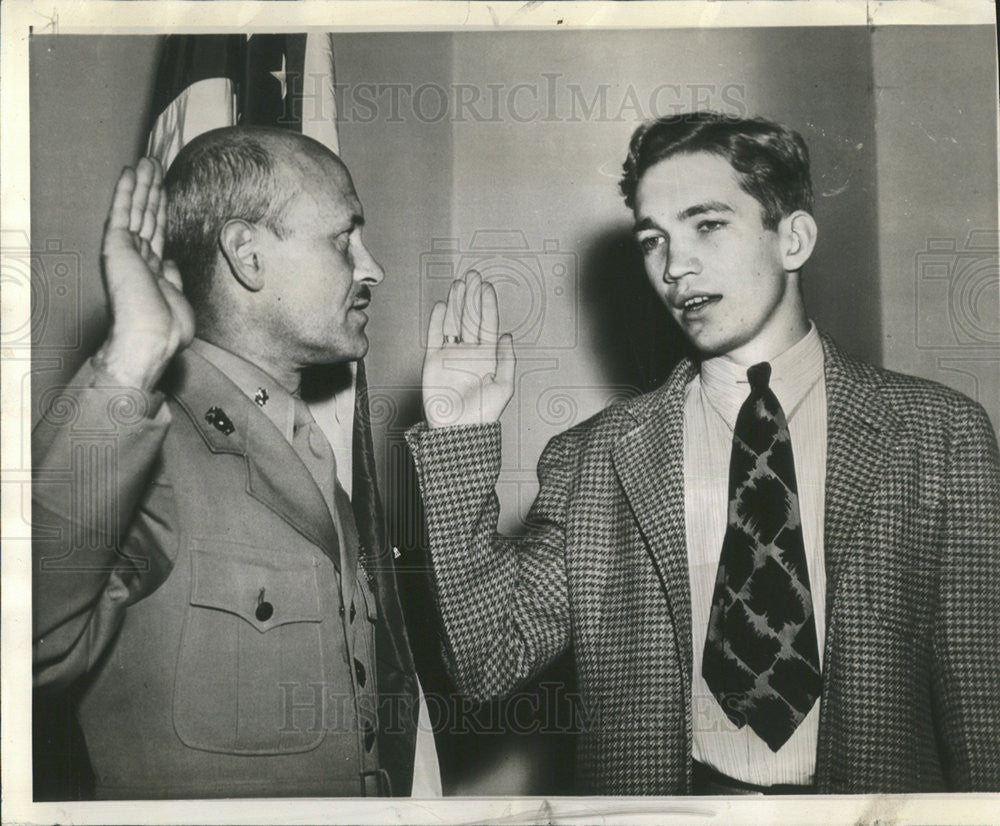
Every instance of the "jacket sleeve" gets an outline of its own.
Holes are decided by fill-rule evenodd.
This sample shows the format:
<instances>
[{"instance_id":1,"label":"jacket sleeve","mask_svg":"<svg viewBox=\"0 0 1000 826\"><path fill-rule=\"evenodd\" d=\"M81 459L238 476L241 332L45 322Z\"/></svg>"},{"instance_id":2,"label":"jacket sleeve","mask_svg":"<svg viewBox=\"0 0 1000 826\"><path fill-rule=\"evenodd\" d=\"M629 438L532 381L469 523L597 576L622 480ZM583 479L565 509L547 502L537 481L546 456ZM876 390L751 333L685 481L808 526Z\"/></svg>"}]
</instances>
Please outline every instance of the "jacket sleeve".
<instances>
[{"instance_id":1,"label":"jacket sleeve","mask_svg":"<svg viewBox=\"0 0 1000 826\"><path fill-rule=\"evenodd\" d=\"M527 535L514 539L496 534L499 504L495 491L501 460L499 424L430 430L421 424L406 433L415 460L426 517L430 548L432 584L444 626L446 664L460 691L478 700L488 700L504 696L535 675L565 649L569 642L569 613L564 559L565 515L571 481L572 451L565 434L550 442L538 464L539 493L529 513Z\"/></svg>"},{"instance_id":2,"label":"jacket sleeve","mask_svg":"<svg viewBox=\"0 0 1000 826\"><path fill-rule=\"evenodd\" d=\"M934 668L933 685L936 722L950 785L957 791L1000 791L1000 462L995 434L983 409L977 405L966 405L953 416L952 439L945 492L947 497L938 596L938 613L934 634Z\"/></svg>"},{"instance_id":3,"label":"jacket sleeve","mask_svg":"<svg viewBox=\"0 0 1000 826\"><path fill-rule=\"evenodd\" d=\"M133 388L116 386L113 379L87 362L67 386L58 389L32 433L32 593L34 685L60 688L86 672L113 638L128 604L163 581L170 568L161 548L164 535L170 533L173 499L169 488L152 486L161 447L170 423L170 413L160 394L147 394Z\"/></svg>"}]
</instances>

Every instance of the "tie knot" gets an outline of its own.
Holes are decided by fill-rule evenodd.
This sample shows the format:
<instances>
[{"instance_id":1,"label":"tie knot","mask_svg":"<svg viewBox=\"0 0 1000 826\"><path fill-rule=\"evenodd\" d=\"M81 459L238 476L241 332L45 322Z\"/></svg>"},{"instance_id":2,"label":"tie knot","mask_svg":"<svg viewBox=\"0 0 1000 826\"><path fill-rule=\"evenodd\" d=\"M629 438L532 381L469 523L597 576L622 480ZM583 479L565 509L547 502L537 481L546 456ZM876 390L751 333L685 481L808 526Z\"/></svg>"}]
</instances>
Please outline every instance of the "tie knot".
<instances>
[{"instance_id":1,"label":"tie knot","mask_svg":"<svg viewBox=\"0 0 1000 826\"><path fill-rule=\"evenodd\" d=\"M768 389L769 381L771 373L771 365L767 362L762 362L751 366L747 370L747 377L753 391L761 392Z\"/></svg>"}]
</instances>

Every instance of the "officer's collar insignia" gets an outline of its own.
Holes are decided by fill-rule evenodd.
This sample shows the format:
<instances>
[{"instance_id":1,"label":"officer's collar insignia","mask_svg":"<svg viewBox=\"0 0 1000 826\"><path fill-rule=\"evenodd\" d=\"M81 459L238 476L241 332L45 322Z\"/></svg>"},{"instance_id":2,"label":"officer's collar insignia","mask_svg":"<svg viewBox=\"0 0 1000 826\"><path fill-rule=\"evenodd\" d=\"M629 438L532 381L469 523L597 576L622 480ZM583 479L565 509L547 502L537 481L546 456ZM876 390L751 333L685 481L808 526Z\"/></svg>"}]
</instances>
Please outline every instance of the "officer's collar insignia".
<instances>
[{"instance_id":1,"label":"officer's collar insignia","mask_svg":"<svg viewBox=\"0 0 1000 826\"><path fill-rule=\"evenodd\" d=\"M255 403L260 407L264 407L269 399L269 395L267 391L264 387L258 387L257 391L254 397Z\"/></svg>"},{"instance_id":2,"label":"officer's collar insignia","mask_svg":"<svg viewBox=\"0 0 1000 826\"><path fill-rule=\"evenodd\" d=\"M230 435L235 431L235 427L229 418L220 407L214 406L205 413L205 420L225 435Z\"/></svg>"}]
</instances>

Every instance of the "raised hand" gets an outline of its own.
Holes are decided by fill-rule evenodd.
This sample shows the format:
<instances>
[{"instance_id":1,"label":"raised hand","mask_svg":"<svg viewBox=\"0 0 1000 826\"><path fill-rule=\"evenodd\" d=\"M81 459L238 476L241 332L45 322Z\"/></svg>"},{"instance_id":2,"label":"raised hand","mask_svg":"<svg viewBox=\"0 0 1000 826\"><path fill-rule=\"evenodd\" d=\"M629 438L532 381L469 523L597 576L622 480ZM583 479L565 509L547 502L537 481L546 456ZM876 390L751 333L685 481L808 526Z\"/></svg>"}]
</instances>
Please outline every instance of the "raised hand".
<instances>
[{"instance_id":1,"label":"raised hand","mask_svg":"<svg viewBox=\"0 0 1000 826\"><path fill-rule=\"evenodd\" d=\"M102 247L102 267L110 302L112 321L108 338L98 354L98 360L106 371L127 386L151 390L173 356L191 342L195 329L194 312L182 292L180 274L172 261L162 261L166 219L166 198L162 190L163 173L159 162L143 157L134 169L126 167L119 177L105 226Z\"/></svg>"},{"instance_id":2,"label":"raised hand","mask_svg":"<svg viewBox=\"0 0 1000 826\"><path fill-rule=\"evenodd\" d=\"M496 292L476 271L470 271L468 277L460 276L452 282L447 302L436 302L430 317L427 346L423 368L423 403L425 419L430 428L496 422L513 395L515 359L511 334L499 335L499 316Z\"/></svg>"}]
</instances>

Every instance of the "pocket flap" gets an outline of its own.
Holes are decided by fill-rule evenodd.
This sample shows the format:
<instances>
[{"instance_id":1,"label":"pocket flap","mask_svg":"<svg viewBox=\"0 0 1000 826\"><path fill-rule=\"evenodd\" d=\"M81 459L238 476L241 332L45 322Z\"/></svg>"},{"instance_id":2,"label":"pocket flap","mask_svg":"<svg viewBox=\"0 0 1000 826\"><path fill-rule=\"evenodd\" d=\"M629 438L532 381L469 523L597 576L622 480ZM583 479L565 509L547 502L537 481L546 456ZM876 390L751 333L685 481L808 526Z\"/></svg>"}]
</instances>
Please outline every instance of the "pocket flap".
<instances>
[{"instance_id":1,"label":"pocket flap","mask_svg":"<svg viewBox=\"0 0 1000 826\"><path fill-rule=\"evenodd\" d=\"M236 614L261 632L283 625L296 622L322 622L322 617L316 560L312 557L276 552L230 543L195 541L192 545L192 575L191 604Z\"/></svg>"}]
</instances>

